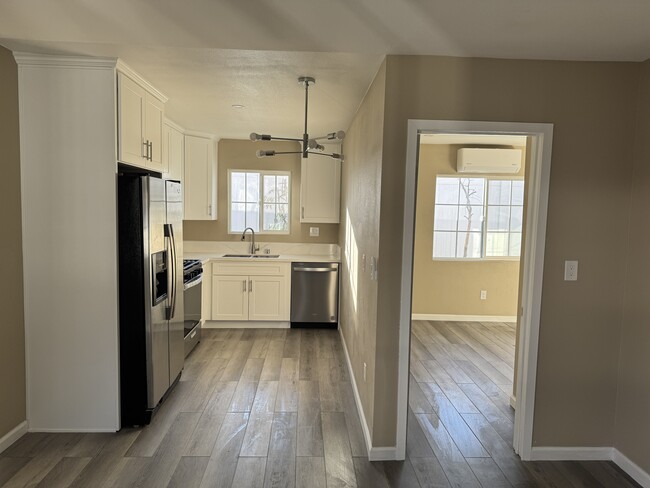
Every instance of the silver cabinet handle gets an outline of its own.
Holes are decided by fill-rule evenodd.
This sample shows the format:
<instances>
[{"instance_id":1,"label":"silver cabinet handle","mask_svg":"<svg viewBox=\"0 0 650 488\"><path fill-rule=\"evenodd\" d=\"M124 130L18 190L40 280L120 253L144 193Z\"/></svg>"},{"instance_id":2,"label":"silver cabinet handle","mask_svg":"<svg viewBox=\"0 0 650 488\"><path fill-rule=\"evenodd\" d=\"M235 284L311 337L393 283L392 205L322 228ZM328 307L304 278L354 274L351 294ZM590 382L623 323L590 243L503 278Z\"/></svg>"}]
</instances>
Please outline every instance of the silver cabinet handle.
<instances>
[{"instance_id":1,"label":"silver cabinet handle","mask_svg":"<svg viewBox=\"0 0 650 488\"><path fill-rule=\"evenodd\" d=\"M152 161L153 159L153 149L152 144L153 144L150 140L149 142L149 160Z\"/></svg>"},{"instance_id":2,"label":"silver cabinet handle","mask_svg":"<svg viewBox=\"0 0 650 488\"><path fill-rule=\"evenodd\" d=\"M249 280L249 292L252 292L253 290L253 284L252 280Z\"/></svg>"},{"instance_id":3,"label":"silver cabinet handle","mask_svg":"<svg viewBox=\"0 0 650 488\"><path fill-rule=\"evenodd\" d=\"M243 280L243 292L247 292L247 280Z\"/></svg>"},{"instance_id":4,"label":"silver cabinet handle","mask_svg":"<svg viewBox=\"0 0 650 488\"><path fill-rule=\"evenodd\" d=\"M305 210L303 205L301 208L301 218L304 219Z\"/></svg>"},{"instance_id":5,"label":"silver cabinet handle","mask_svg":"<svg viewBox=\"0 0 650 488\"><path fill-rule=\"evenodd\" d=\"M212 206L210 203L208 206L208 216L212 217Z\"/></svg>"}]
</instances>

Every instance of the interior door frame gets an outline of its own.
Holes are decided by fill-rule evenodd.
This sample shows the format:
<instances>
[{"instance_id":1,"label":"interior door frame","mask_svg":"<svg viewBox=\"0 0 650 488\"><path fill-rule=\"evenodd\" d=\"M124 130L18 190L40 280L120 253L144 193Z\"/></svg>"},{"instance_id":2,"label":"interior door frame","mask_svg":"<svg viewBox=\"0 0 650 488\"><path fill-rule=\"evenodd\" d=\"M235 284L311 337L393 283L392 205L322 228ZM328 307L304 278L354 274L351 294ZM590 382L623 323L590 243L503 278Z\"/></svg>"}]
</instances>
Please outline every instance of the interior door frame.
<instances>
[{"instance_id":1,"label":"interior door frame","mask_svg":"<svg viewBox=\"0 0 650 488\"><path fill-rule=\"evenodd\" d=\"M522 460L531 460L533 436L533 426L539 335L541 301L552 146L553 124L535 123L463 121L410 119L408 123L405 184L402 256L401 298L399 332L399 346L396 459L405 459L406 445L412 302L413 260L417 177L420 135L428 133L446 133L516 135L530 136L530 167L525 170L528 184L524 254L522 263L523 267L518 354L513 448Z\"/></svg>"}]
</instances>

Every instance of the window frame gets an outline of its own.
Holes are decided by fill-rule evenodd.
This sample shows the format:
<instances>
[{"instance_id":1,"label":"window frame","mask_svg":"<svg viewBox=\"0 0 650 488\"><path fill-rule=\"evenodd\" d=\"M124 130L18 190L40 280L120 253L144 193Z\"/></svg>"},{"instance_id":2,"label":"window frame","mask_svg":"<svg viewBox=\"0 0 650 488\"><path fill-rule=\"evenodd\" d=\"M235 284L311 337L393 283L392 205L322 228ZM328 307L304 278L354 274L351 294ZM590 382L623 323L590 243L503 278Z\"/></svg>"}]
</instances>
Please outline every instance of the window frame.
<instances>
[{"instance_id":1,"label":"window frame","mask_svg":"<svg viewBox=\"0 0 650 488\"><path fill-rule=\"evenodd\" d=\"M243 231L235 231L231 229L232 215L232 173L250 173L259 175L260 182L259 191L259 199L257 203L259 210L259 230L254 233L258 235L289 235L291 232L292 208L291 199L292 201L292 175L291 171L274 170L256 170L229 168L227 173L228 201L228 206L227 223L229 235L240 235ZM288 176L288 194L287 198L288 214L288 225L287 230L264 230L263 226L264 222L264 176ZM250 204L256 202L246 202Z\"/></svg>"},{"instance_id":2,"label":"window frame","mask_svg":"<svg viewBox=\"0 0 650 488\"><path fill-rule=\"evenodd\" d=\"M513 261L521 261L521 244L519 256L486 256L487 240L487 216L488 212L489 184L489 180L506 181L520 181L524 182L524 190L522 208L522 245L524 232L523 225L525 218L526 199L525 184L525 177L513 175L491 175L469 174L466 176L460 176L457 174L437 174L435 187L437 188L437 182L438 178L451 178L460 179L464 178L473 179L485 179L483 213L483 218L481 228L481 256L476 258L454 257L437 257L433 255L433 244L435 241L435 213L437 205L435 201L435 192L434 195L434 207L432 227L432 242L431 253L433 261L476 262ZM490 205L493 207L504 205ZM512 203L507 206L512 207ZM513 233L508 230L508 234ZM458 205L459 209L462 206ZM512 202L512 195L510 201Z\"/></svg>"}]
</instances>

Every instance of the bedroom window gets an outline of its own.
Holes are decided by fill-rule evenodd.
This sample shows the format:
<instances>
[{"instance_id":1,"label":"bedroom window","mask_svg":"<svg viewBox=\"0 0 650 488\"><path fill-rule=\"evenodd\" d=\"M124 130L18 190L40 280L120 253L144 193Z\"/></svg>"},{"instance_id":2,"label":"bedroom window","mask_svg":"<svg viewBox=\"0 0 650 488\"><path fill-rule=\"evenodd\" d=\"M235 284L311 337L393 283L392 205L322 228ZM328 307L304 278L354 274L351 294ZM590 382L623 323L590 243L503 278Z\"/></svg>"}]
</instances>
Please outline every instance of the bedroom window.
<instances>
[{"instance_id":1,"label":"bedroom window","mask_svg":"<svg viewBox=\"0 0 650 488\"><path fill-rule=\"evenodd\" d=\"M439 176L436 181L433 240L433 258L469 260L518 258L520 254L522 229L524 194L524 181L520 179L509 179L486 177L461 177Z\"/></svg>"},{"instance_id":2,"label":"bedroom window","mask_svg":"<svg viewBox=\"0 0 650 488\"><path fill-rule=\"evenodd\" d=\"M248 227L261 234L288 234L290 230L290 182L291 176L289 172L271 171L257 171L229 170L229 233L239 233Z\"/></svg>"}]
</instances>

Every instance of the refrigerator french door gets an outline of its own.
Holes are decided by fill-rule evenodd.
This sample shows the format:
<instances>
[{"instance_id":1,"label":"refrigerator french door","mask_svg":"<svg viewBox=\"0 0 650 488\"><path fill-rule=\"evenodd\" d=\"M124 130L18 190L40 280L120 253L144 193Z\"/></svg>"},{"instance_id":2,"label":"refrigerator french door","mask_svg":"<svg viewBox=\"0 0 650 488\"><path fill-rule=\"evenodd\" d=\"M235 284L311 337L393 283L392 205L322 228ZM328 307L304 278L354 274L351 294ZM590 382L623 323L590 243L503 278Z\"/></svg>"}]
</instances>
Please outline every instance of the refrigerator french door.
<instances>
[{"instance_id":1,"label":"refrigerator french door","mask_svg":"<svg viewBox=\"0 0 650 488\"><path fill-rule=\"evenodd\" d=\"M123 174L118 177L119 284L120 306L120 353L121 426L146 425L162 401L180 377L184 359L183 327L184 323L183 302L182 201L180 184L150 176Z\"/></svg>"}]
</instances>

